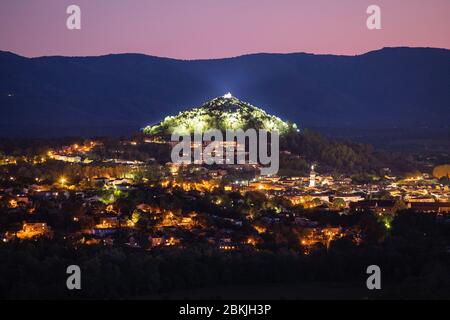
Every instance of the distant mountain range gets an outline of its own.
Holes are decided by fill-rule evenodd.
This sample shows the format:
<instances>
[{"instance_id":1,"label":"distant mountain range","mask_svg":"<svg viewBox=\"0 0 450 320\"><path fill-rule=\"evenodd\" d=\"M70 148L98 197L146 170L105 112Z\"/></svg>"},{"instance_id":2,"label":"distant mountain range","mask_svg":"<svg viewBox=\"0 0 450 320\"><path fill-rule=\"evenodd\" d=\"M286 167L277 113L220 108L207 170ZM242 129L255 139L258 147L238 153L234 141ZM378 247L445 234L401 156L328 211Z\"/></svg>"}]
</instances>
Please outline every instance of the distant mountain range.
<instances>
[{"instance_id":1,"label":"distant mountain range","mask_svg":"<svg viewBox=\"0 0 450 320\"><path fill-rule=\"evenodd\" d=\"M165 116L175 114L230 91L233 95L260 107L284 120L291 120L301 127L320 127L346 130L408 128L440 128L448 131L450 122L450 49L403 48L387 48L357 56L318 55L301 53L285 54L255 54L226 59L186 61L135 54L122 54L93 57L52 57L26 58L7 52L0 52L0 136L60 136L125 135L162 120Z\"/></svg>"}]
</instances>

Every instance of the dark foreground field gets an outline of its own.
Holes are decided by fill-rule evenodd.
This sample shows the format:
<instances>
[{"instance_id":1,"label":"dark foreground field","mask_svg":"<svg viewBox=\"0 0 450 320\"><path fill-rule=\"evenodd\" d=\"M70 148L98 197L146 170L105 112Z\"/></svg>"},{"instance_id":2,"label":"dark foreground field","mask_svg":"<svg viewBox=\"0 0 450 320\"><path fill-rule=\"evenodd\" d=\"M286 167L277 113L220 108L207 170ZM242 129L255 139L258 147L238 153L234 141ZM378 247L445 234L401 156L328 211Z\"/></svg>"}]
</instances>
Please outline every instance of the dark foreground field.
<instances>
[{"instance_id":1,"label":"dark foreground field","mask_svg":"<svg viewBox=\"0 0 450 320\"><path fill-rule=\"evenodd\" d=\"M296 283L289 283L287 284L268 284L254 285L232 286L222 286L214 288L206 288L191 290L176 291L169 293L140 297L137 299L156 300L245 300L355 300L378 299L450 299L450 288L443 288L436 291L427 289L401 286L389 285L382 289L373 291L369 290L365 287L365 283L358 284L354 283L310 283L306 284Z\"/></svg>"}]
</instances>

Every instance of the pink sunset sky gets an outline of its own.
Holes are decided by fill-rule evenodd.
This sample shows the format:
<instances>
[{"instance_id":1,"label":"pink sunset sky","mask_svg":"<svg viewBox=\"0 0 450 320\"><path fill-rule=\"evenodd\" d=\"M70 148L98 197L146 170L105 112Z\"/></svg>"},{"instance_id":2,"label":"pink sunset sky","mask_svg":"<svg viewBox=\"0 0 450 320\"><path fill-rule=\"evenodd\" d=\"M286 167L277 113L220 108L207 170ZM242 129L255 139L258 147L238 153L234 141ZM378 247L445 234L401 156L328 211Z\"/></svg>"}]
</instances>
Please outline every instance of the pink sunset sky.
<instances>
[{"instance_id":1,"label":"pink sunset sky","mask_svg":"<svg viewBox=\"0 0 450 320\"><path fill-rule=\"evenodd\" d=\"M324 53L354 55L389 46L433 47L450 48L450 0L208 0L1 0L0 5L0 49L29 57L49 55L81 56L131 52L183 59L217 58L234 56L251 53L266 52L288 53L293 52ZM66 7L74 3L82 8L82 29L75 31L66 29ZM368 30L366 26L367 8L371 3L381 7L382 21L382 30Z\"/></svg>"}]
</instances>

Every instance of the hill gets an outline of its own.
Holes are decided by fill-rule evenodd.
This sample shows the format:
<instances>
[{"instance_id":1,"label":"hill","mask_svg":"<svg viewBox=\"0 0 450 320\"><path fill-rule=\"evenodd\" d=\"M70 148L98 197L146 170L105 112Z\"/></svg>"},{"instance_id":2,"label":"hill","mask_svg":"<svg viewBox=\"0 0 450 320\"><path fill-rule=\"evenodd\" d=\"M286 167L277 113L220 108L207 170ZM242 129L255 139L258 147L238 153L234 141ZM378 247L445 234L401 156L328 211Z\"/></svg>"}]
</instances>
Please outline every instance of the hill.
<instances>
[{"instance_id":1,"label":"hill","mask_svg":"<svg viewBox=\"0 0 450 320\"><path fill-rule=\"evenodd\" d=\"M155 125L144 128L144 133L152 135L169 135L175 132L181 134L197 132L203 132L214 129L218 129L222 131L242 129L242 130L253 129L263 129L269 131L276 130L282 134L297 128L296 124L290 124L283 121L278 117L268 114L263 110L248 103L242 101L231 95L231 93L228 93L223 96L215 98L205 103L199 107L180 112L177 116L167 116L163 121Z\"/></svg>"}]
</instances>

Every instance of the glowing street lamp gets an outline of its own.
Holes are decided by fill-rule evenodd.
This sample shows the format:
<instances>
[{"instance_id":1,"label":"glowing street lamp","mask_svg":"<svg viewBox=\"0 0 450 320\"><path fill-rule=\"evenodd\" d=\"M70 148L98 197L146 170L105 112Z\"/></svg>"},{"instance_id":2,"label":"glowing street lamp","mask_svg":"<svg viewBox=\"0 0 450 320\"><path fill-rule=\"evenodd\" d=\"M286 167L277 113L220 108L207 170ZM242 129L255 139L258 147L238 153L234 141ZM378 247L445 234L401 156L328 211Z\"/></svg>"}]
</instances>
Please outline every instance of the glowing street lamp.
<instances>
[{"instance_id":1,"label":"glowing street lamp","mask_svg":"<svg viewBox=\"0 0 450 320\"><path fill-rule=\"evenodd\" d=\"M59 181L62 186L64 186L67 181L68 180L64 177L61 177Z\"/></svg>"}]
</instances>

